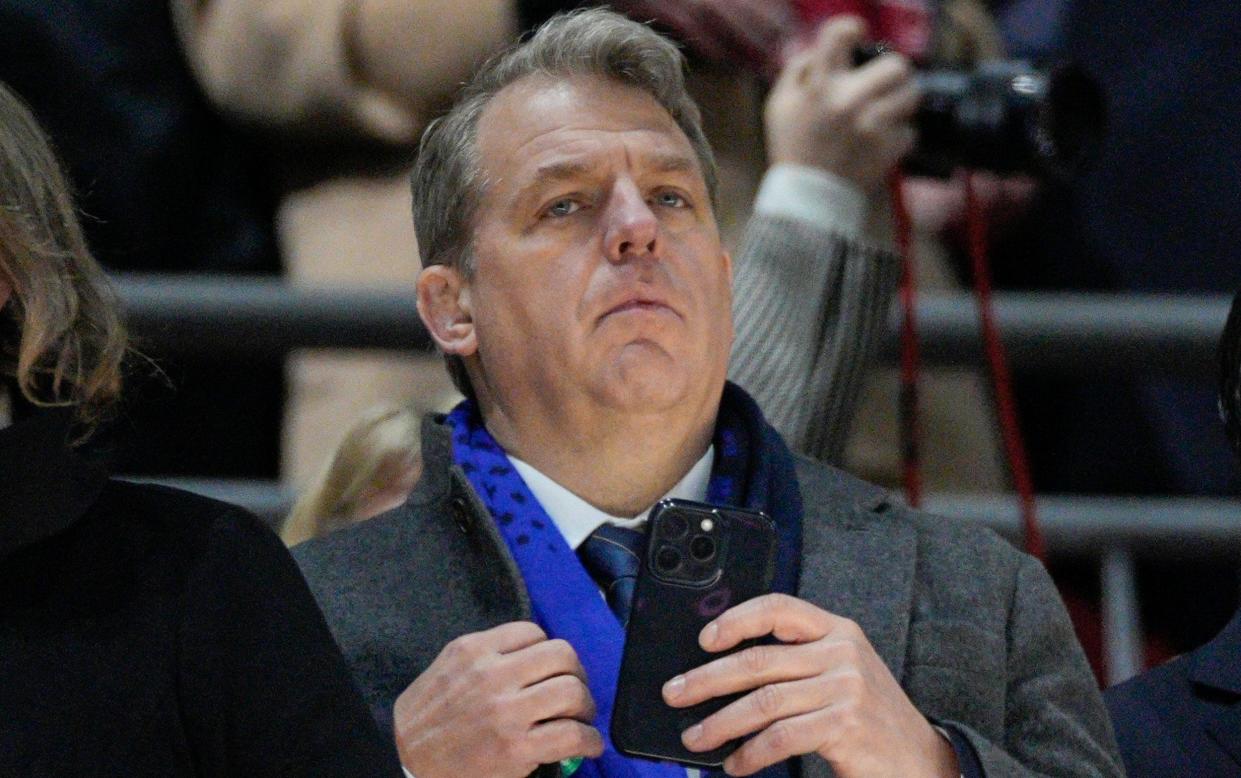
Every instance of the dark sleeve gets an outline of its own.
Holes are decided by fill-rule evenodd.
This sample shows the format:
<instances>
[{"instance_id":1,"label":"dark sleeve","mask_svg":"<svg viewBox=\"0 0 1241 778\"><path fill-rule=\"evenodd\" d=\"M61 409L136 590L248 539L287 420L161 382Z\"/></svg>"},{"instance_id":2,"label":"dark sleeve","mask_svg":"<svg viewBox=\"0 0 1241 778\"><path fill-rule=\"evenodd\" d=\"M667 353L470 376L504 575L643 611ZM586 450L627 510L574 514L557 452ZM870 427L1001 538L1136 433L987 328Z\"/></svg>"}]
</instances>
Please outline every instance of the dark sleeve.
<instances>
[{"instance_id":1,"label":"dark sleeve","mask_svg":"<svg viewBox=\"0 0 1241 778\"><path fill-rule=\"evenodd\" d=\"M188 577L179 636L179 685L187 729L200 774L211 776L401 776L392 738L379 732L355 687L341 655L292 558L276 536L251 515L229 511L214 520L204 553Z\"/></svg>"},{"instance_id":2,"label":"dark sleeve","mask_svg":"<svg viewBox=\"0 0 1241 778\"><path fill-rule=\"evenodd\" d=\"M986 778L986 774L983 769L976 751L962 732L952 725L947 725L941 727L947 735L956 757L961 778Z\"/></svg>"}]
</instances>

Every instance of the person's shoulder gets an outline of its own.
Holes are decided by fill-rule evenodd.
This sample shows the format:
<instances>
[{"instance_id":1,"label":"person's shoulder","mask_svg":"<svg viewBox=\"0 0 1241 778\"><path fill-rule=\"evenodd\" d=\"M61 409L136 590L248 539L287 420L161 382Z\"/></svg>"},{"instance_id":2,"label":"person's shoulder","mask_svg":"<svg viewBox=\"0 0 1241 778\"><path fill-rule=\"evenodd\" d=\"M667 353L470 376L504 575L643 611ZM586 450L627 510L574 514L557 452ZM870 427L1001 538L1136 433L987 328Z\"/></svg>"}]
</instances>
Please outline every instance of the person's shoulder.
<instances>
[{"instance_id":1,"label":"person's shoulder","mask_svg":"<svg viewBox=\"0 0 1241 778\"><path fill-rule=\"evenodd\" d=\"M801 454L794 454L795 467L803 502L808 505L827 503L850 503L866 509L890 500L891 496L888 490L858 478L840 469Z\"/></svg>"},{"instance_id":2,"label":"person's shoulder","mask_svg":"<svg viewBox=\"0 0 1241 778\"><path fill-rule=\"evenodd\" d=\"M96 515L101 515L118 527L127 524L175 536L179 542L194 545L209 543L213 535L258 536L271 536L272 532L262 521L248 511L236 505L181 489L158 484L117 479L109 479L92 509Z\"/></svg>"},{"instance_id":3,"label":"person's shoulder","mask_svg":"<svg viewBox=\"0 0 1241 778\"><path fill-rule=\"evenodd\" d=\"M1192 655L1180 657L1105 690L1103 695L1127 769L1133 775L1151 775L1196 774L1196 756L1203 747L1203 739L1206 734L1204 714L1195 704L1194 686L1189 676L1192 665Z\"/></svg>"},{"instance_id":4,"label":"person's shoulder","mask_svg":"<svg viewBox=\"0 0 1241 778\"><path fill-rule=\"evenodd\" d=\"M1190 656L1181 656L1105 690L1104 696L1113 717L1123 717L1142 716L1167 707L1176 702L1184 695L1188 695L1191 685L1188 675L1191 665Z\"/></svg>"},{"instance_id":5,"label":"person's shoulder","mask_svg":"<svg viewBox=\"0 0 1241 778\"><path fill-rule=\"evenodd\" d=\"M372 518L352 524L294 546L290 550L304 577L318 595L343 589L358 590L383 585L390 580L395 571L404 570L409 563L411 556L424 554L428 544L434 544L433 533L424 532L427 523L423 514L431 508L408 502Z\"/></svg>"},{"instance_id":6,"label":"person's shoulder","mask_svg":"<svg viewBox=\"0 0 1241 778\"><path fill-rule=\"evenodd\" d=\"M965 557L978 561L991 559L1005 567L1017 566L1026 556L992 530L972 522L938 515L910 507L886 488L866 481L834 467L798 454L795 458L800 489L808 521L817 521L829 524L842 522L857 528L902 528L914 533L923 555L948 562Z\"/></svg>"}]
</instances>

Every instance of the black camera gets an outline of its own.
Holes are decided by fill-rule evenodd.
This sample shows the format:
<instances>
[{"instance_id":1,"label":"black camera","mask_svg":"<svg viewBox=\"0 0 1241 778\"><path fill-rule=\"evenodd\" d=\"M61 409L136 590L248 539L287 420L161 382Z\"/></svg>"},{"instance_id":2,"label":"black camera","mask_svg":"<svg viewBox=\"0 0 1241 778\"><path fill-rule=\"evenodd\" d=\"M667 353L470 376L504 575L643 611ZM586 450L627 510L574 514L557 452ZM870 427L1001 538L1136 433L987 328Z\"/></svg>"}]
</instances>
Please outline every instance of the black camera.
<instances>
[{"instance_id":1,"label":"black camera","mask_svg":"<svg viewBox=\"0 0 1241 778\"><path fill-rule=\"evenodd\" d=\"M1106 127L1106 109L1102 89L1080 66L1069 64L1043 70L1021 60L983 62L973 70L921 69L916 77L923 94L914 122L918 137L914 150L904 163L909 173L946 177L959 167L985 170L1001 174L1024 173L1046 178L1069 178L1097 157ZM882 46L868 46L855 53L855 62L860 65L885 52Z\"/></svg>"}]
</instances>

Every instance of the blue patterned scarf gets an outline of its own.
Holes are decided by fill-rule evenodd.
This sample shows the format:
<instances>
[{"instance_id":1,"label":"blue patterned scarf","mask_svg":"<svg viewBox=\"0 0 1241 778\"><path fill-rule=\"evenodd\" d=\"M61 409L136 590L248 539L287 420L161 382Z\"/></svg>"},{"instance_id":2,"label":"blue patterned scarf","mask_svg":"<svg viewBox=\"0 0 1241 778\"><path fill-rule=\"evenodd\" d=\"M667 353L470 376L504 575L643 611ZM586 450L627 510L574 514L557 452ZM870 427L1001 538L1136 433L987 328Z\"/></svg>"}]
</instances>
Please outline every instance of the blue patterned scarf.
<instances>
[{"instance_id":1,"label":"blue patterned scarf","mask_svg":"<svg viewBox=\"0 0 1241 778\"><path fill-rule=\"evenodd\" d=\"M598 588L497 443L487 431L474 404L465 400L446 418L453 431L454 457L496 522L523 577L533 605L534 619L551 637L567 640L575 649L585 669L589 687L597 706L595 725L604 736L605 752L601 758L585 762L576 775L585 778L684 778L684 769L675 765L625 757L616 751L607 735L624 643L623 628L599 595ZM796 594L801 554L801 502L792 456L780 436L767 424L754 401L743 391L729 382L724 388L713 441L716 453L707 498L709 502L761 510L773 518L777 528L778 546L773 591ZM759 773L765 778L789 775L781 765Z\"/></svg>"}]
</instances>

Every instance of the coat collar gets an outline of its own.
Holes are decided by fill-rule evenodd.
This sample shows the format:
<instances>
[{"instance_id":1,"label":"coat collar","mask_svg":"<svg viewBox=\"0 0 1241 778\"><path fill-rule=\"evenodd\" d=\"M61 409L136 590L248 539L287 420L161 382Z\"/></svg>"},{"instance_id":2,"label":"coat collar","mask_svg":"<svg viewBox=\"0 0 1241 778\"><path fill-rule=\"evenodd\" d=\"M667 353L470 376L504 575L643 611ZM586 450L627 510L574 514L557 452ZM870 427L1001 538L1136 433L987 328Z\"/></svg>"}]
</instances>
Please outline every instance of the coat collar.
<instances>
[{"instance_id":1,"label":"coat collar","mask_svg":"<svg viewBox=\"0 0 1241 778\"><path fill-rule=\"evenodd\" d=\"M1194 683L1241 696L1241 611L1237 612L1226 627L1211 641L1192 654L1193 665L1189 675Z\"/></svg>"},{"instance_id":2,"label":"coat collar","mask_svg":"<svg viewBox=\"0 0 1241 778\"><path fill-rule=\"evenodd\" d=\"M800 596L829 612L851 619L859 625L875 650L898 681L902 678L913 597L916 550L916 537L913 528L903 522L877 520L876 513L881 513L888 505L886 496L877 490L848 497L840 495L805 505L804 542Z\"/></svg>"},{"instance_id":3,"label":"coat collar","mask_svg":"<svg viewBox=\"0 0 1241 778\"><path fill-rule=\"evenodd\" d=\"M89 463L74 451L67 442L71 433L71 412L67 409L42 410L0 431L0 560L22 548L59 534L79 519L94 502L106 481L106 474L103 469Z\"/></svg>"},{"instance_id":4,"label":"coat collar","mask_svg":"<svg viewBox=\"0 0 1241 778\"><path fill-rule=\"evenodd\" d=\"M857 622L898 681L902 677L913 591L917 539L912 528L904 522L884 521L877 516L890 506L889 492L798 456L798 480L818 477L817 500L807 503L805 485L800 485L803 498L803 552L799 595L822 608ZM473 516L486 517L486 511L453 463L451 435L440 414L425 417L422 430L423 476L408 501L412 504L426 504L453 497L468 503ZM484 527L490 536L496 531L491 521L482 520Z\"/></svg>"}]
</instances>

